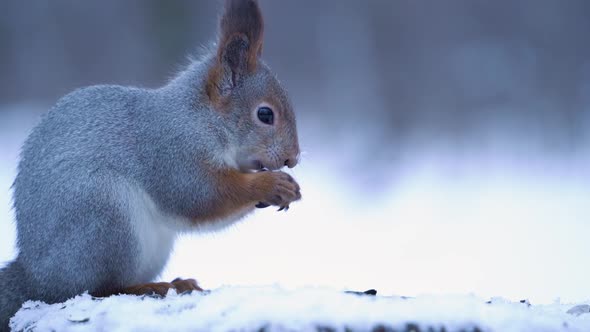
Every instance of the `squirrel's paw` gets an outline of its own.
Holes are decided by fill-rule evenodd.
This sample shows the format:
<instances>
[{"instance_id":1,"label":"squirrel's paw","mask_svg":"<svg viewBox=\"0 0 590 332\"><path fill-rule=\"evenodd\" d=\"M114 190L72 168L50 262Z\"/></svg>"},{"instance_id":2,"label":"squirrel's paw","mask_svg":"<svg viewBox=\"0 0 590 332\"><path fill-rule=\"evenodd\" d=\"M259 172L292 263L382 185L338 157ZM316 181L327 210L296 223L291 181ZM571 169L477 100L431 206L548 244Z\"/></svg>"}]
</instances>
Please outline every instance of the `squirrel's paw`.
<instances>
[{"instance_id":1,"label":"squirrel's paw","mask_svg":"<svg viewBox=\"0 0 590 332\"><path fill-rule=\"evenodd\" d=\"M175 287L172 283L162 282L158 282L156 283L150 283L132 286L125 289L123 293L133 295L155 295L166 296L169 289L175 289Z\"/></svg>"},{"instance_id":2,"label":"squirrel's paw","mask_svg":"<svg viewBox=\"0 0 590 332\"><path fill-rule=\"evenodd\" d=\"M189 293L193 291L200 291L200 292L204 291L198 284L196 280L194 279L185 279L177 278L172 281L172 282L178 294Z\"/></svg>"},{"instance_id":3,"label":"squirrel's paw","mask_svg":"<svg viewBox=\"0 0 590 332\"><path fill-rule=\"evenodd\" d=\"M260 186L264 190L260 204L260 206L269 205L279 206L281 210L287 210L290 203L301 199L300 187L294 179L289 174L278 171L276 172L265 172L257 173L262 176Z\"/></svg>"},{"instance_id":4,"label":"squirrel's paw","mask_svg":"<svg viewBox=\"0 0 590 332\"><path fill-rule=\"evenodd\" d=\"M138 295L158 295L164 297L168 293L169 289L174 289L179 294L185 293L189 293L193 291L204 291L197 283L195 279L184 279L177 278L170 283L166 282L149 283L145 284L138 285L126 288L124 291L125 294Z\"/></svg>"}]
</instances>

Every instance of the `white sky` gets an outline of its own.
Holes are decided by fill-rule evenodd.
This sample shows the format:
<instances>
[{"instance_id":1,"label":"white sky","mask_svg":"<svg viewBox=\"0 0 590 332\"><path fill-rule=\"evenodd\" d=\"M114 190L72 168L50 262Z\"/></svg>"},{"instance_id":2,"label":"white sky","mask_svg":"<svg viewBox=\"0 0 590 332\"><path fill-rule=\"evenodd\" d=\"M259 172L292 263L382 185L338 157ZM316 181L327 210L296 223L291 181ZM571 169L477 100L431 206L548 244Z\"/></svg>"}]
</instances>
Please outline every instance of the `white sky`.
<instances>
[{"instance_id":1,"label":"white sky","mask_svg":"<svg viewBox=\"0 0 590 332\"><path fill-rule=\"evenodd\" d=\"M225 285L260 285L277 284L290 288L307 285L320 285L358 290L375 288L382 294L415 295L419 294L474 293L483 297L500 296L515 300L527 298L536 303L550 303L559 297L563 303L590 300L590 192L587 175L556 167L544 172L541 168L531 170L508 165L490 167L485 160L466 159L461 177L450 177L437 168L450 156L428 155L414 159L405 169L402 179L378 197L352 191L346 176L331 171L337 158L311 146L305 161L292 172L301 185L304 200L293 205L287 214L270 208L258 211L230 229L215 234L184 236L178 241L175 251L163 275L164 280L181 277L195 277L206 289ZM29 128L35 123L35 118L12 117L8 114L0 124L0 262L12 258L15 237L8 189L15 175L18 148L26 136L23 123Z\"/></svg>"}]
</instances>

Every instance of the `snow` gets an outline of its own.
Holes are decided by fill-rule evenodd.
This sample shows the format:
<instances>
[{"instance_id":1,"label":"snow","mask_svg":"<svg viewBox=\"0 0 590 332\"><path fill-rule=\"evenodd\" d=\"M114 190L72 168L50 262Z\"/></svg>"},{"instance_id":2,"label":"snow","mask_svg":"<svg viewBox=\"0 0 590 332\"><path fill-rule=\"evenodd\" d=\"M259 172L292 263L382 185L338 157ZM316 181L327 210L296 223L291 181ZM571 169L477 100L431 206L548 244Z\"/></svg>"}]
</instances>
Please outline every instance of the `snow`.
<instances>
[{"instance_id":1,"label":"snow","mask_svg":"<svg viewBox=\"0 0 590 332\"><path fill-rule=\"evenodd\" d=\"M566 312L575 305L558 303L539 305L516 302L495 298L490 301L471 295L424 295L413 298L356 295L329 288L305 288L289 290L276 286L233 287L225 286L209 292L178 295L172 289L164 299L145 296L118 295L103 299L96 299L87 294L80 295L61 304L50 305L33 301L26 302L11 321L14 330L57 331L257 331L262 328L266 331L314 331L321 327L338 331L367 331L382 326L403 331L413 326L425 331L440 331L444 327L445 331L579 331L590 331L590 315L583 309L571 314ZM587 304L579 304L578 308L586 308Z\"/></svg>"}]
</instances>

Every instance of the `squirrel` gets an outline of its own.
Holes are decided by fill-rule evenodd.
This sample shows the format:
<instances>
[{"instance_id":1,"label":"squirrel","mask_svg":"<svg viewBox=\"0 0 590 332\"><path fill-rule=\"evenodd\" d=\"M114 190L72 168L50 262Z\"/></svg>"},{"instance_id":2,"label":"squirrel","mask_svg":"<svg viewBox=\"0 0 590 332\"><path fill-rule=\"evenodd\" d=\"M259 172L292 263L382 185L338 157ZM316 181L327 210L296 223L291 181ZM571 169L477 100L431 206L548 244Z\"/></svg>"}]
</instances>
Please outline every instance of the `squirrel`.
<instances>
[{"instance_id":1,"label":"squirrel","mask_svg":"<svg viewBox=\"0 0 590 332\"><path fill-rule=\"evenodd\" d=\"M271 70L261 59L263 44L263 19L257 0L226 0L219 22L218 36L214 46L199 60L193 60L185 69L161 87L152 89L106 85L92 86L76 90L63 97L44 115L23 144L13 189L13 200L17 229L18 257L0 271L0 331L8 330L9 320L26 300L39 300L48 303L59 303L84 292L97 296L155 293L165 295L170 288L181 291L202 290L194 279L154 283L169 258L175 239L179 233L201 229L222 228L234 223L258 207L273 205L283 209L302 197L296 180L280 169L296 167L300 154L295 115L287 93Z\"/></svg>"}]
</instances>

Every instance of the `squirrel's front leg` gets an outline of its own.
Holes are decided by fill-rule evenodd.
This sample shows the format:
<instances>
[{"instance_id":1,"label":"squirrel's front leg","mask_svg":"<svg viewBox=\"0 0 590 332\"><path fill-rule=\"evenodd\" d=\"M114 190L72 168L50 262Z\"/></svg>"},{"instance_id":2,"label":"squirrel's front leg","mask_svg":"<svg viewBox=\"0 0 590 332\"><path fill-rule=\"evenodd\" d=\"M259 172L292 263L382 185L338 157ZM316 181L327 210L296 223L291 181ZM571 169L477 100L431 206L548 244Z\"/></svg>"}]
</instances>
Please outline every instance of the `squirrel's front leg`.
<instances>
[{"instance_id":1,"label":"squirrel's front leg","mask_svg":"<svg viewBox=\"0 0 590 332\"><path fill-rule=\"evenodd\" d=\"M255 205L261 202L281 207L286 207L292 202L301 199L300 187L291 176L286 173L279 171L268 171L253 173L246 173L231 169L225 169L214 175L213 178L217 179L214 197L208 197L209 207L202 210L208 213L195 218L197 222L201 219L207 221L224 219L249 208L254 208Z\"/></svg>"}]
</instances>

